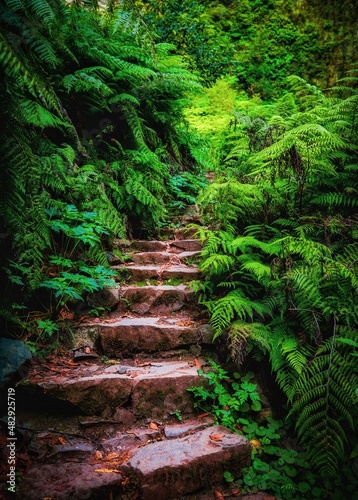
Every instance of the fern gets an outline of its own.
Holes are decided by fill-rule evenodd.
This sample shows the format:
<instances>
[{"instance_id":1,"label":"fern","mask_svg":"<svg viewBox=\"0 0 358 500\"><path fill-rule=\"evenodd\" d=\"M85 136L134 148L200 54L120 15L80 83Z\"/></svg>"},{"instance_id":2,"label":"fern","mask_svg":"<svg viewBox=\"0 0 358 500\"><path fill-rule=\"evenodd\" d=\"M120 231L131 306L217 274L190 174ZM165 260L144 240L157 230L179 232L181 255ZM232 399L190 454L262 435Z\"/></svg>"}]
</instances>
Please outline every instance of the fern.
<instances>
[{"instance_id":1,"label":"fern","mask_svg":"<svg viewBox=\"0 0 358 500\"><path fill-rule=\"evenodd\" d=\"M246 297L238 290L234 290L229 292L226 296L214 301L209 301L205 304L208 308L211 314L211 322L214 328L215 332L214 338L217 338L228 326L234 318L245 319L249 317L252 321L254 312L262 316L264 316L268 311L262 304L253 301Z\"/></svg>"},{"instance_id":2,"label":"fern","mask_svg":"<svg viewBox=\"0 0 358 500\"><path fill-rule=\"evenodd\" d=\"M302 443L307 444L310 449L310 456L313 466L320 469L325 476L334 476L337 472L339 461L344 456L348 429L353 430L353 420L357 410L357 396L355 390L357 382L357 373L353 370L350 345L337 343L337 326L335 322L333 336L319 348L311 362L302 372L294 386L295 396L290 415L298 414L296 424L298 435Z\"/></svg>"}]
</instances>

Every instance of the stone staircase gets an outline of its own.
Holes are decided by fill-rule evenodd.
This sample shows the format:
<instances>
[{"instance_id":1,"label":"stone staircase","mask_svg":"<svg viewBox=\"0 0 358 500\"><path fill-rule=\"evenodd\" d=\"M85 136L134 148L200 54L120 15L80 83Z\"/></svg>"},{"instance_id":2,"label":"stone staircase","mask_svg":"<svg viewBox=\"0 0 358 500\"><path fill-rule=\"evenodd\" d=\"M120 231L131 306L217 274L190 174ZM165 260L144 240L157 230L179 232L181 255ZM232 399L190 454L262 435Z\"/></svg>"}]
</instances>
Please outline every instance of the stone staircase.
<instances>
[{"instance_id":1,"label":"stone staircase","mask_svg":"<svg viewBox=\"0 0 358 500\"><path fill-rule=\"evenodd\" d=\"M189 284L200 275L194 260L200 252L200 243L178 230L166 235L169 240L117 242L122 252L128 256L126 261L113 265L124 281L111 291L118 302L116 309L104 317L74 327L75 339L74 353L81 352L80 358L70 357L67 353L34 363L26 380L17 387L18 421L23 443L31 457L32 462L18 488L18 498L25 500L72 500L82 499L165 500L187 498L214 498L210 486L222 483L224 471L238 472L250 463L251 445L245 438L213 423L211 416L195 414L192 394L186 389L203 384L197 372L199 367L205 368L205 349L212 344L212 329L202 318Z\"/></svg>"}]
</instances>

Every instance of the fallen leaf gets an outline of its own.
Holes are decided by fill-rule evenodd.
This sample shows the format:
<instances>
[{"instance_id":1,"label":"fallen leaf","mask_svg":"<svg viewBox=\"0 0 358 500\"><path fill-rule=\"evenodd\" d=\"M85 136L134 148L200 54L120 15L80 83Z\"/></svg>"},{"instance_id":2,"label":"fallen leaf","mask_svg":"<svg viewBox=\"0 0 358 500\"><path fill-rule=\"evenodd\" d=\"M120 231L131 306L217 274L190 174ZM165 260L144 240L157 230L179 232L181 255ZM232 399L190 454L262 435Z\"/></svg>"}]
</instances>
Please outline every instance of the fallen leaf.
<instances>
[{"instance_id":1,"label":"fallen leaf","mask_svg":"<svg viewBox=\"0 0 358 500\"><path fill-rule=\"evenodd\" d=\"M113 452L106 455L105 460L111 461L112 460L119 458L119 453Z\"/></svg>"},{"instance_id":2,"label":"fallen leaf","mask_svg":"<svg viewBox=\"0 0 358 500\"><path fill-rule=\"evenodd\" d=\"M100 468L101 469L96 469L95 472L106 473L120 473L120 470L116 469Z\"/></svg>"},{"instance_id":3,"label":"fallen leaf","mask_svg":"<svg viewBox=\"0 0 358 500\"><path fill-rule=\"evenodd\" d=\"M230 490L230 494L233 496L239 496L241 494L241 490L239 489L232 489L234 490Z\"/></svg>"},{"instance_id":4,"label":"fallen leaf","mask_svg":"<svg viewBox=\"0 0 358 500\"><path fill-rule=\"evenodd\" d=\"M254 439L253 439L251 440L250 441L250 442L255 449L261 448L260 447L261 445L259 441Z\"/></svg>"},{"instance_id":5,"label":"fallen leaf","mask_svg":"<svg viewBox=\"0 0 358 500\"><path fill-rule=\"evenodd\" d=\"M152 422L151 422L148 427L151 429L155 430L159 430L158 425Z\"/></svg>"},{"instance_id":6,"label":"fallen leaf","mask_svg":"<svg viewBox=\"0 0 358 500\"><path fill-rule=\"evenodd\" d=\"M103 456L101 452L97 450L95 452L95 457L98 461L99 460L103 459Z\"/></svg>"},{"instance_id":7,"label":"fallen leaf","mask_svg":"<svg viewBox=\"0 0 358 500\"><path fill-rule=\"evenodd\" d=\"M200 369L202 368L202 366L199 360L197 359L195 359L194 362L195 362L195 366Z\"/></svg>"},{"instance_id":8,"label":"fallen leaf","mask_svg":"<svg viewBox=\"0 0 358 500\"><path fill-rule=\"evenodd\" d=\"M89 347L85 347L85 353L90 354L91 353L91 349Z\"/></svg>"},{"instance_id":9,"label":"fallen leaf","mask_svg":"<svg viewBox=\"0 0 358 500\"><path fill-rule=\"evenodd\" d=\"M203 418L209 415L211 415L207 412L205 413L203 413L197 416L199 418Z\"/></svg>"},{"instance_id":10,"label":"fallen leaf","mask_svg":"<svg viewBox=\"0 0 358 500\"><path fill-rule=\"evenodd\" d=\"M222 437L223 438L225 434L223 433L214 433L210 435L210 439L214 441L222 441Z\"/></svg>"},{"instance_id":11,"label":"fallen leaf","mask_svg":"<svg viewBox=\"0 0 358 500\"><path fill-rule=\"evenodd\" d=\"M224 496L218 491L214 491L214 495L216 499L224 500Z\"/></svg>"},{"instance_id":12,"label":"fallen leaf","mask_svg":"<svg viewBox=\"0 0 358 500\"><path fill-rule=\"evenodd\" d=\"M67 444L66 443L66 441L63 437L59 436L58 438L58 442L63 445Z\"/></svg>"}]
</instances>

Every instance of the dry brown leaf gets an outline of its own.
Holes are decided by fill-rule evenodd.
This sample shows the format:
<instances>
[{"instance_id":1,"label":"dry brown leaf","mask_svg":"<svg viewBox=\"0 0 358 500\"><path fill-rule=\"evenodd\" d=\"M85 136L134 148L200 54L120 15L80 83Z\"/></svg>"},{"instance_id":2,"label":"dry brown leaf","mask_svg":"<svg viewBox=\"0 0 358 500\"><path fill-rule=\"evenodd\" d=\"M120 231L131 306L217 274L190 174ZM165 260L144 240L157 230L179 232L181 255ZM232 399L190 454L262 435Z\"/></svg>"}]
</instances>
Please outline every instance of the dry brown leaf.
<instances>
[{"instance_id":1,"label":"dry brown leaf","mask_svg":"<svg viewBox=\"0 0 358 500\"><path fill-rule=\"evenodd\" d=\"M159 430L159 427L153 422L151 422L148 427L151 429L155 430Z\"/></svg>"},{"instance_id":2,"label":"dry brown leaf","mask_svg":"<svg viewBox=\"0 0 358 500\"><path fill-rule=\"evenodd\" d=\"M202 368L202 366L199 360L195 358L194 362L196 367L200 369Z\"/></svg>"},{"instance_id":3,"label":"dry brown leaf","mask_svg":"<svg viewBox=\"0 0 358 500\"><path fill-rule=\"evenodd\" d=\"M214 491L214 495L216 499L223 500L224 500L224 496L218 491Z\"/></svg>"},{"instance_id":4,"label":"dry brown leaf","mask_svg":"<svg viewBox=\"0 0 358 500\"><path fill-rule=\"evenodd\" d=\"M91 353L91 349L89 347L85 347L85 352L86 354L90 354Z\"/></svg>"},{"instance_id":5,"label":"dry brown leaf","mask_svg":"<svg viewBox=\"0 0 358 500\"><path fill-rule=\"evenodd\" d=\"M207 412L205 413L203 413L197 416L197 418L203 418L211 414Z\"/></svg>"},{"instance_id":6,"label":"dry brown leaf","mask_svg":"<svg viewBox=\"0 0 358 500\"><path fill-rule=\"evenodd\" d=\"M58 442L63 445L67 444L66 443L66 441L63 437L59 436L58 438Z\"/></svg>"},{"instance_id":7,"label":"dry brown leaf","mask_svg":"<svg viewBox=\"0 0 358 500\"><path fill-rule=\"evenodd\" d=\"M100 460L104 459L103 458L103 456L101 452L97 450L95 452L95 459Z\"/></svg>"},{"instance_id":8,"label":"dry brown leaf","mask_svg":"<svg viewBox=\"0 0 358 500\"><path fill-rule=\"evenodd\" d=\"M116 469L100 468L101 469L96 469L95 472L108 473L120 473L120 470Z\"/></svg>"},{"instance_id":9,"label":"dry brown leaf","mask_svg":"<svg viewBox=\"0 0 358 500\"><path fill-rule=\"evenodd\" d=\"M117 459L120 456L119 453L115 452L113 452L106 455L105 460L108 460L109 461Z\"/></svg>"},{"instance_id":10,"label":"dry brown leaf","mask_svg":"<svg viewBox=\"0 0 358 500\"><path fill-rule=\"evenodd\" d=\"M241 495L241 490L239 489L232 489L234 490L230 490L230 494L233 496L237 496Z\"/></svg>"},{"instance_id":11,"label":"dry brown leaf","mask_svg":"<svg viewBox=\"0 0 358 500\"><path fill-rule=\"evenodd\" d=\"M210 439L214 441L222 441L222 437L223 438L225 434L223 433L214 433L210 435Z\"/></svg>"}]
</instances>

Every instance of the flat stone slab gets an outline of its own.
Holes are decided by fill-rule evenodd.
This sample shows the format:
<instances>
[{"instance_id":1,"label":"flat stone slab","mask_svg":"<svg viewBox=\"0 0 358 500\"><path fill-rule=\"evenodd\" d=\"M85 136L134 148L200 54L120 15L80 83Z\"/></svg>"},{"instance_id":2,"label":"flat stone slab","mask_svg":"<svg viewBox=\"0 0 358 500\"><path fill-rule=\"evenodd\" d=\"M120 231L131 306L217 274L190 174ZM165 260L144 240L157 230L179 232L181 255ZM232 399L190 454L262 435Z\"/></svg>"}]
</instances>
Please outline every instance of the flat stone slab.
<instances>
[{"instance_id":1,"label":"flat stone slab","mask_svg":"<svg viewBox=\"0 0 358 500\"><path fill-rule=\"evenodd\" d=\"M151 264L158 265L170 262L174 262L172 263L175 264L183 262L187 259L192 259L200 255L201 251L183 252L174 254L171 252L161 252L139 252L131 254L131 259L134 263L142 265L145 264Z\"/></svg>"},{"instance_id":2,"label":"flat stone slab","mask_svg":"<svg viewBox=\"0 0 358 500\"><path fill-rule=\"evenodd\" d=\"M164 361L146 365L145 367L127 366L118 364L105 367L99 366L92 372L91 367L85 368L83 375L54 375L50 373L47 378L39 381L30 372L28 380L17 388L28 394L32 394L45 405L51 406L56 400L69 403L86 415L99 415L110 410L112 413L124 405L131 410L136 417L162 417L177 410L184 413L189 413L193 411L193 397L187 390L191 386L200 385L201 381L197 373L197 368L184 361L176 362L168 362Z\"/></svg>"},{"instance_id":3,"label":"flat stone slab","mask_svg":"<svg viewBox=\"0 0 358 500\"><path fill-rule=\"evenodd\" d=\"M135 240L130 243L129 248L127 245L126 248L142 251L158 252L165 251L170 251L176 253L180 253L183 251L201 251L202 245L200 241L196 239L174 239L165 241L159 240L153 240L149 241L145 240Z\"/></svg>"},{"instance_id":4,"label":"flat stone slab","mask_svg":"<svg viewBox=\"0 0 358 500\"><path fill-rule=\"evenodd\" d=\"M119 310L127 311L128 309L139 314L170 314L171 312L178 311L190 303L195 303L194 292L192 292L188 286L184 285L172 286L166 285L153 286L149 285L144 287L132 286L121 287L121 294L122 300L119 306Z\"/></svg>"},{"instance_id":5,"label":"flat stone slab","mask_svg":"<svg viewBox=\"0 0 358 500\"><path fill-rule=\"evenodd\" d=\"M149 251L153 252L160 251L164 251L168 250L168 242L159 240L149 240L151 241L145 240L135 240L130 243L129 248L131 249L143 251Z\"/></svg>"},{"instance_id":6,"label":"flat stone slab","mask_svg":"<svg viewBox=\"0 0 358 500\"><path fill-rule=\"evenodd\" d=\"M112 266L112 269L120 271L125 270L131 275L132 280L140 281L153 278L166 280L167 279L177 278L186 281L197 279L200 273L197 266L173 265L169 265L163 264L162 266L148 265L124 264L125 265Z\"/></svg>"},{"instance_id":7,"label":"flat stone slab","mask_svg":"<svg viewBox=\"0 0 358 500\"><path fill-rule=\"evenodd\" d=\"M85 463L75 463L69 462L58 464L42 464L31 467L22 481L16 491L16 497L25 500L36 500L48 498L54 500L75 500L93 498L112 498L112 495L118 496L123 490L122 485L123 477L119 469L115 467L101 466L101 464L92 465Z\"/></svg>"},{"instance_id":8,"label":"flat stone slab","mask_svg":"<svg viewBox=\"0 0 358 500\"><path fill-rule=\"evenodd\" d=\"M193 239L177 239L179 240L174 240L170 242L170 247L171 251L180 253L184 251L201 251L202 249L202 244L199 240Z\"/></svg>"},{"instance_id":9,"label":"flat stone slab","mask_svg":"<svg viewBox=\"0 0 358 500\"><path fill-rule=\"evenodd\" d=\"M94 437L93 442L86 445L86 452L82 459L70 459L63 454L38 456L17 487L17 497L26 500L35 500L49 498L56 500L68 500L114 498L150 500L165 500L178 499L195 492L200 488L223 482L223 472L239 473L242 468L250 464L251 445L243 436L233 433L224 427L196 421L170 426L172 430L171 439L166 439L160 428L142 427L132 427L130 432L118 432L110 438L101 439L101 443L98 447L98 438ZM175 432L175 426L187 433ZM206 425L205 429L199 429L199 425ZM87 453L87 448L92 446L91 451Z\"/></svg>"},{"instance_id":10,"label":"flat stone slab","mask_svg":"<svg viewBox=\"0 0 358 500\"><path fill-rule=\"evenodd\" d=\"M218 482L222 482L223 473L228 470L234 474L250 464L251 458L251 445L244 437L234 433L221 426L211 426L192 435L173 440L155 442L148 446L138 448L127 464L138 472L141 484L140 500L167 500L179 498L183 495L192 493L203 487L207 487Z\"/></svg>"},{"instance_id":11,"label":"flat stone slab","mask_svg":"<svg viewBox=\"0 0 358 500\"><path fill-rule=\"evenodd\" d=\"M100 344L105 355L110 356L118 356L125 353L166 351L194 344L208 344L212 343L213 333L210 325L202 324L196 324L192 322L182 324L173 318L149 317L141 317L137 318L124 318L112 323L102 324L98 325Z\"/></svg>"}]
</instances>

